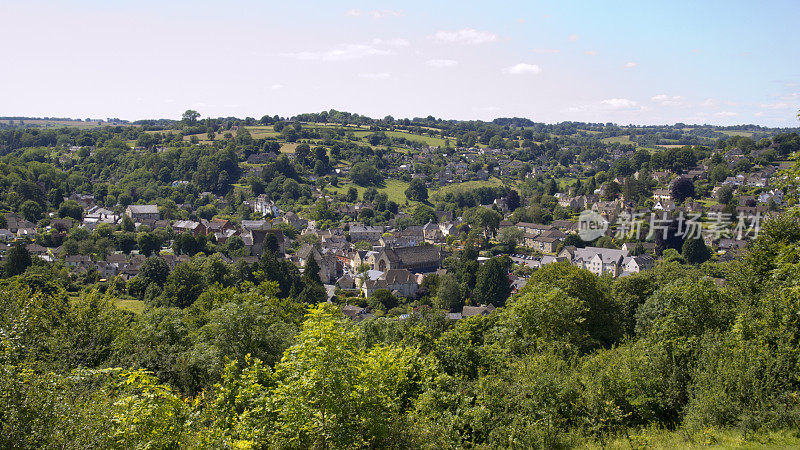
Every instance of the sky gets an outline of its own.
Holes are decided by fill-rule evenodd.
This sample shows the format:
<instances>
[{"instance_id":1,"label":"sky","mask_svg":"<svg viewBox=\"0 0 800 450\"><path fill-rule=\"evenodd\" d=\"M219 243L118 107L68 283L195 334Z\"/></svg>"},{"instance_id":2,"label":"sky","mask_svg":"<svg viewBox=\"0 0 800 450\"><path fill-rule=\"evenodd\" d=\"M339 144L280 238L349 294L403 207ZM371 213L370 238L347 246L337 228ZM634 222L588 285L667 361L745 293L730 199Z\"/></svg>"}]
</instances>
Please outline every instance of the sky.
<instances>
[{"instance_id":1,"label":"sky","mask_svg":"<svg viewBox=\"0 0 800 450\"><path fill-rule=\"evenodd\" d=\"M135 0L0 1L0 42L4 42L0 72L0 116L146 119L177 118L187 109L195 109L204 117L281 115L336 109L378 118L390 115L396 118L433 116L448 119L492 119L498 117L524 117L539 122L583 121L624 124L754 124L794 128L800 106L800 2L794 0L761 2L697 0L689 1L454 1L336 2Z\"/></svg>"}]
</instances>

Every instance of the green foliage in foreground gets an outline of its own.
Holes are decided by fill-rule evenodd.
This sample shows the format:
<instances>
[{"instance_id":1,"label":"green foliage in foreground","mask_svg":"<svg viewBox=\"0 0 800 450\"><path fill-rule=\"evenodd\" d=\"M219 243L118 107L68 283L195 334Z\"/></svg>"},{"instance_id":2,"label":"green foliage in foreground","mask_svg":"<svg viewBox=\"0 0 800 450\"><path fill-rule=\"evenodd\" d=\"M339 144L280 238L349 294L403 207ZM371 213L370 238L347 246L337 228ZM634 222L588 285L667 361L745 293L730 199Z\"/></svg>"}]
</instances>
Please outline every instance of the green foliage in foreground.
<instances>
[{"instance_id":1,"label":"green foliage in foreground","mask_svg":"<svg viewBox=\"0 0 800 450\"><path fill-rule=\"evenodd\" d=\"M0 448L595 448L796 447L800 442L800 288L800 215L791 213L769 222L740 261L689 266L666 262L650 271L616 280L598 278L569 265L554 264L535 272L527 286L492 314L448 322L441 310L421 309L406 320L382 318L355 323L343 317L335 304L312 305L278 297L279 282L243 282L234 286L208 285L189 307L151 304L138 316L115 307L115 290L90 292L72 300L35 265L0 284ZM458 282L444 279L436 300L444 307L460 292Z\"/></svg>"}]
</instances>

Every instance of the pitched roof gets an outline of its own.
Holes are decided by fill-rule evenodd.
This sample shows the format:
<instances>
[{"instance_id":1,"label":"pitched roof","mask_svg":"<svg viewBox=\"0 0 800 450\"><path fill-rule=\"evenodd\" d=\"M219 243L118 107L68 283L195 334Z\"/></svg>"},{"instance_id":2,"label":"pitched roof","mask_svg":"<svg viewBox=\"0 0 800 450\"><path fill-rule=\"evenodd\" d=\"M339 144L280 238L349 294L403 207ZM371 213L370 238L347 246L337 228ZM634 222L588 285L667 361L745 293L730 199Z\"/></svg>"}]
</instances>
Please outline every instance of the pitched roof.
<instances>
[{"instance_id":1,"label":"pitched roof","mask_svg":"<svg viewBox=\"0 0 800 450\"><path fill-rule=\"evenodd\" d=\"M262 229L269 229L271 224L265 220L241 220L241 227L247 230Z\"/></svg>"},{"instance_id":2,"label":"pitched roof","mask_svg":"<svg viewBox=\"0 0 800 450\"><path fill-rule=\"evenodd\" d=\"M470 306L464 306L462 312L462 317L469 317L477 315L487 315L496 309L493 305L489 304L490 305Z\"/></svg>"},{"instance_id":3,"label":"pitched roof","mask_svg":"<svg viewBox=\"0 0 800 450\"><path fill-rule=\"evenodd\" d=\"M612 249L593 247L587 247L585 248L576 248L574 255L574 259L588 261L592 259L596 256L599 256L604 263L615 262L621 261L624 257L628 256L628 252L624 250Z\"/></svg>"},{"instance_id":4,"label":"pitched roof","mask_svg":"<svg viewBox=\"0 0 800 450\"><path fill-rule=\"evenodd\" d=\"M130 205L128 208L131 212L137 214L157 214L159 213L157 205Z\"/></svg>"},{"instance_id":5,"label":"pitched roof","mask_svg":"<svg viewBox=\"0 0 800 450\"><path fill-rule=\"evenodd\" d=\"M404 269L390 269L383 274L382 278L386 280L388 284L405 283L415 282L413 275L408 270Z\"/></svg>"},{"instance_id":6,"label":"pitched roof","mask_svg":"<svg viewBox=\"0 0 800 450\"><path fill-rule=\"evenodd\" d=\"M400 261L404 265L416 265L429 263L438 265L442 258L441 252L439 248L434 246L427 245L425 246L405 247L390 249L386 249L385 251L390 261Z\"/></svg>"}]
</instances>

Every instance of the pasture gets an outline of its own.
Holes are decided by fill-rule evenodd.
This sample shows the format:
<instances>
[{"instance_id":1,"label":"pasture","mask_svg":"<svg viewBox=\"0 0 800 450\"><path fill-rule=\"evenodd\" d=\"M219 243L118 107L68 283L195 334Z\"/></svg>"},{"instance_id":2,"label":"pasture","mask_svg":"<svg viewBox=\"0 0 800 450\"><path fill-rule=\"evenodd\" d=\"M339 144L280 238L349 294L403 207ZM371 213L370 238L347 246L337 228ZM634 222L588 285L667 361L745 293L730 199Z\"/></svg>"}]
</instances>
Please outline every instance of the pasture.
<instances>
[{"instance_id":1,"label":"pasture","mask_svg":"<svg viewBox=\"0 0 800 450\"><path fill-rule=\"evenodd\" d=\"M404 204L406 200L405 191L408 187L409 183L395 179L390 179L385 181L385 186L376 188L378 191L386 194L389 200L394 201L399 204ZM350 187L355 187L358 191L359 195L359 199L363 199L363 193L368 188L349 183L342 183L337 187L329 186L325 189L340 193L346 193Z\"/></svg>"}]
</instances>

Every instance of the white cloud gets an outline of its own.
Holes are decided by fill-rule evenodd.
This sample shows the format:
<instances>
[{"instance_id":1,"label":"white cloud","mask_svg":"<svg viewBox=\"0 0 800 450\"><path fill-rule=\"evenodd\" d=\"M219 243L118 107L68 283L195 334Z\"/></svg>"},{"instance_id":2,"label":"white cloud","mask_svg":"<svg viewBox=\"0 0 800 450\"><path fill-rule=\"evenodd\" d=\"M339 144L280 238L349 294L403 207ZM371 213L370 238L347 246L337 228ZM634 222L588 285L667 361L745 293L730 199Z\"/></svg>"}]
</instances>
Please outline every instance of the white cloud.
<instances>
[{"instance_id":1,"label":"white cloud","mask_svg":"<svg viewBox=\"0 0 800 450\"><path fill-rule=\"evenodd\" d=\"M560 52L560 50L559 49L549 48L537 48L532 50L533 53L542 54L555 54Z\"/></svg>"},{"instance_id":2,"label":"white cloud","mask_svg":"<svg viewBox=\"0 0 800 450\"><path fill-rule=\"evenodd\" d=\"M578 40L579 38L577 34L571 34L568 36L568 40L572 42L574 42Z\"/></svg>"},{"instance_id":3,"label":"white cloud","mask_svg":"<svg viewBox=\"0 0 800 450\"><path fill-rule=\"evenodd\" d=\"M614 98L610 99L607 99L600 102L601 107L611 110L621 110L640 109L637 102L629 99L621 98Z\"/></svg>"},{"instance_id":4,"label":"white cloud","mask_svg":"<svg viewBox=\"0 0 800 450\"><path fill-rule=\"evenodd\" d=\"M469 28L462 29L453 31L438 31L433 38L440 42L474 44L480 44L498 41L500 36L490 32L481 31Z\"/></svg>"},{"instance_id":5,"label":"white cloud","mask_svg":"<svg viewBox=\"0 0 800 450\"><path fill-rule=\"evenodd\" d=\"M709 98L705 100L699 104L704 107L712 107L716 105L716 100L712 98Z\"/></svg>"},{"instance_id":6,"label":"white cloud","mask_svg":"<svg viewBox=\"0 0 800 450\"><path fill-rule=\"evenodd\" d=\"M627 69L636 67L638 64L635 62L628 62L623 65L624 66L622 67Z\"/></svg>"},{"instance_id":7,"label":"white cloud","mask_svg":"<svg viewBox=\"0 0 800 450\"><path fill-rule=\"evenodd\" d=\"M439 68L443 68L452 67L458 64L457 60L445 59L433 59L426 61L425 65L432 67Z\"/></svg>"},{"instance_id":8,"label":"white cloud","mask_svg":"<svg viewBox=\"0 0 800 450\"><path fill-rule=\"evenodd\" d=\"M391 54L391 51L377 48L371 45L357 44L348 44L323 52L315 51L307 52L283 53L282 56L305 61L329 61L329 62L354 60L372 56L385 55Z\"/></svg>"},{"instance_id":9,"label":"white cloud","mask_svg":"<svg viewBox=\"0 0 800 450\"><path fill-rule=\"evenodd\" d=\"M541 68L537 65L524 63L520 63L503 69L503 73L512 75L533 74L537 74L541 72Z\"/></svg>"},{"instance_id":10,"label":"white cloud","mask_svg":"<svg viewBox=\"0 0 800 450\"><path fill-rule=\"evenodd\" d=\"M595 50L587 50L589 51L584 51L584 54L588 56L594 57L598 55L598 52Z\"/></svg>"},{"instance_id":11,"label":"white cloud","mask_svg":"<svg viewBox=\"0 0 800 450\"><path fill-rule=\"evenodd\" d=\"M374 10L369 13L372 17L380 19L387 17L398 17L403 15L402 10Z\"/></svg>"},{"instance_id":12,"label":"white cloud","mask_svg":"<svg viewBox=\"0 0 800 450\"><path fill-rule=\"evenodd\" d=\"M274 84L270 86L271 91L272 90L279 90L284 88L284 85L280 84Z\"/></svg>"},{"instance_id":13,"label":"white cloud","mask_svg":"<svg viewBox=\"0 0 800 450\"><path fill-rule=\"evenodd\" d=\"M367 79L386 79L390 77L390 73L381 72L383 73L362 73L358 74L359 77Z\"/></svg>"},{"instance_id":14,"label":"white cloud","mask_svg":"<svg viewBox=\"0 0 800 450\"><path fill-rule=\"evenodd\" d=\"M755 113L754 112L754 116L758 117L762 117L766 114L762 111L760 111Z\"/></svg>"},{"instance_id":15,"label":"white cloud","mask_svg":"<svg viewBox=\"0 0 800 450\"><path fill-rule=\"evenodd\" d=\"M349 10L344 14L347 16L353 17L357 17L361 15L361 13L360 9L356 8Z\"/></svg>"},{"instance_id":16,"label":"white cloud","mask_svg":"<svg viewBox=\"0 0 800 450\"><path fill-rule=\"evenodd\" d=\"M679 106L683 104L684 97L678 95L672 96L664 94L659 94L651 98L651 101L660 104L664 106Z\"/></svg>"},{"instance_id":17,"label":"white cloud","mask_svg":"<svg viewBox=\"0 0 800 450\"><path fill-rule=\"evenodd\" d=\"M713 114L718 117L731 117L738 116L739 114L735 112L726 111L723 111Z\"/></svg>"},{"instance_id":18,"label":"white cloud","mask_svg":"<svg viewBox=\"0 0 800 450\"><path fill-rule=\"evenodd\" d=\"M787 103L773 103L769 104L760 104L760 107L766 109L785 109L790 107L791 106Z\"/></svg>"}]
</instances>

